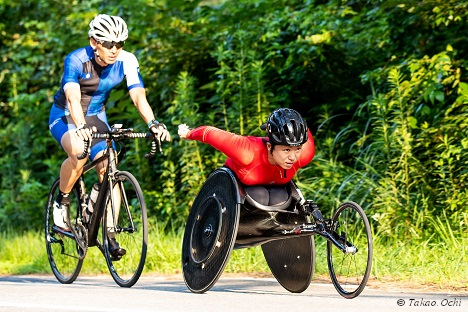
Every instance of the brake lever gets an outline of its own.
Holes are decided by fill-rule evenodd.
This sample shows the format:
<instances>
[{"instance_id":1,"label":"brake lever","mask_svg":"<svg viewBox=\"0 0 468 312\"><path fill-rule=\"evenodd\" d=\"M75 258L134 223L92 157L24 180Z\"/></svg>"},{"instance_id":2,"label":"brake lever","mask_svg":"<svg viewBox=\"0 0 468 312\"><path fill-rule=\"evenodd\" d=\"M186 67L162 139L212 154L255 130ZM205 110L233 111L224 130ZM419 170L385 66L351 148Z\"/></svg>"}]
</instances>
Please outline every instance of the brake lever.
<instances>
[{"instance_id":1,"label":"brake lever","mask_svg":"<svg viewBox=\"0 0 468 312\"><path fill-rule=\"evenodd\" d=\"M144 157L148 159L153 158L157 151L158 148L160 153L160 154L164 155L164 154L162 150L161 141L159 137L158 137L154 139L153 138L151 146L151 150L147 155L146 153Z\"/></svg>"}]
</instances>

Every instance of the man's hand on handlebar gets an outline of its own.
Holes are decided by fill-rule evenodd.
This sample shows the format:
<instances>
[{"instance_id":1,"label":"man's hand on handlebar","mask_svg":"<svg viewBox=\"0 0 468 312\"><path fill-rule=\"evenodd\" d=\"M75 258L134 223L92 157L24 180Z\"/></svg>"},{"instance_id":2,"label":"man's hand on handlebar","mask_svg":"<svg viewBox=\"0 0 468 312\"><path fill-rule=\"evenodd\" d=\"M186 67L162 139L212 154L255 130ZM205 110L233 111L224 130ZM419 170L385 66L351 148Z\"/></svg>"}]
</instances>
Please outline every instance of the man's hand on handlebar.
<instances>
[{"instance_id":1,"label":"man's hand on handlebar","mask_svg":"<svg viewBox=\"0 0 468 312\"><path fill-rule=\"evenodd\" d=\"M169 132L164 124L156 121L152 121L148 126L151 133L152 132L155 136L155 138L160 140L161 141L170 141L171 139L170 133Z\"/></svg>"},{"instance_id":2,"label":"man's hand on handlebar","mask_svg":"<svg viewBox=\"0 0 468 312\"><path fill-rule=\"evenodd\" d=\"M81 124L76 128L75 133L75 135L84 142L84 150L82 154L76 157L80 160L84 159L88 154L89 156L91 146L92 138L92 132L97 132L97 128L95 126L91 127L86 124Z\"/></svg>"},{"instance_id":3,"label":"man's hand on handlebar","mask_svg":"<svg viewBox=\"0 0 468 312\"><path fill-rule=\"evenodd\" d=\"M94 126L93 128L86 124L81 123L83 124L78 125L76 129L75 134L78 138L84 141L92 140L92 131L94 131L96 130Z\"/></svg>"}]
</instances>

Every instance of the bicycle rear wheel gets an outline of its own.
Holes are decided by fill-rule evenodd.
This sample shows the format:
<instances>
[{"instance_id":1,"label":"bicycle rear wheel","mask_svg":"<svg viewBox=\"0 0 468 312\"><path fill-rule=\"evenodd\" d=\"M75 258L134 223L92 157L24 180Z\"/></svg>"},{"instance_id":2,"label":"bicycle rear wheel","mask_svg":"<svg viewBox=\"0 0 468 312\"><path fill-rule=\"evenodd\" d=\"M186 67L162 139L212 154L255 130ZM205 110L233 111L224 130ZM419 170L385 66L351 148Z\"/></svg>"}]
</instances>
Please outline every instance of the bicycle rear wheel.
<instances>
[{"instance_id":1,"label":"bicycle rear wheel","mask_svg":"<svg viewBox=\"0 0 468 312\"><path fill-rule=\"evenodd\" d=\"M108 192L106 210L104 214L102 224L103 246L104 253L109 270L116 283L122 287L131 287L137 282L142 272L146 258L148 239L148 223L145 203L142 191L135 177L130 172L120 171L115 176L113 188L114 200L111 202L110 189ZM116 258L111 255L108 248L108 234L107 227L112 223L115 237L121 248L126 249L126 254L120 257Z\"/></svg>"},{"instance_id":2,"label":"bicycle rear wheel","mask_svg":"<svg viewBox=\"0 0 468 312\"><path fill-rule=\"evenodd\" d=\"M46 207L45 222L45 239L48 258L52 271L58 281L64 284L70 284L76 279L81 269L83 262L83 252L78 245L72 233L60 231L54 224L53 215L53 203L59 191L59 178L53 184L48 196ZM75 187L70 194L70 214L72 226L76 226L76 222L79 215L80 201L79 192Z\"/></svg>"},{"instance_id":3,"label":"bicycle rear wheel","mask_svg":"<svg viewBox=\"0 0 468 312\"><path fill-rule=\"evenodd\" d=\"M333 231L337 234L336 238L344 245L348 246L348 251L344 252L339 249L329 241L327 243L327 259L330 276L335 287L339 294L348 299L354 298L362 292L367 283L371 271L372 263L373 244L370 226L364 211L359 205L353 202L346 202L339 206L332 219Z\"/></svg>"}]
</instances>

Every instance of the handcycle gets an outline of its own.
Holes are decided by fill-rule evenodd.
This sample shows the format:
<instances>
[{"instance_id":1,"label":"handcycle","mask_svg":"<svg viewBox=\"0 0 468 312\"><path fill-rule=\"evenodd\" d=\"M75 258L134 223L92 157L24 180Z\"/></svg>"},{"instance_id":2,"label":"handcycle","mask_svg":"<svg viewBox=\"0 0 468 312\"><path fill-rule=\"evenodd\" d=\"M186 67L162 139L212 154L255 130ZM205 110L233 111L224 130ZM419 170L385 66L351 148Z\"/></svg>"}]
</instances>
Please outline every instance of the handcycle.
<instances>
[{"instance_id":1,"label":"handcycle","mask_svg":"<svg viewBox=\"0 0 468 312\"><path fill-rule=\"evenodd\" d=\"M262 250L267 263L276 280L288 291L298 293L305 291L310 286L315 266L315 245L314 236L319 235L327 240L327 260L329 273L332 282L338 293L346 299L356 298L365 288L371 271L373 248L371 229L365 213L357 203L351 202L342 203L336 210L331 219L324 219L316 202L305 200L301 192L292 181L289 185L289 199L280 205L265 206L255 201L245 190L244 186L229 168L223 167L214 171L203 184L192 205L185 228L182 246L182 262L184 281L189 290L196 293L206 292L216 283L223 271L233 250L261 245Z\"/></svg>"},{"instance_id":2,"label":"handcycle","mask_svg":"<svg viewBox=\"0 0 468 312\"><path fill-rule=\"evenodd\" d=\"M151 138L151 151L144 156L149 159L156 154L158 146L161 153L161 142L150 133L134 133L132 129L124 129L120 123L112 126L110 131L105 133L93 133L93 139L106 139L106 148L102 156L85 165L82 174L76 182L70 195L69 220L65 220L70 230L64 230L54 225L53 214L53 203L59 191L59 177L53 183L48 196L45 218L45 237L48 259L53 273L59 282L69 284L75 281L81 269L89 247L97 246L104 256L111 275L116 283L122 287L131 287L136 283L142 272L146 258L148 239L148 224L146 208L143 193L136 178L130 172L117 170L118 155L114 143L125 139L146 138ZM84 175L107 158L107 167L95 201L90 203L90 196L86 190ZM111 231L126 252L124 256L112 256L108 248L108 236ZM85 151L77 158L84 159L88 153L89 141L85 141ZM86 213L92 206L93 211L90 215Z\"/></svg>"}]
</instances>

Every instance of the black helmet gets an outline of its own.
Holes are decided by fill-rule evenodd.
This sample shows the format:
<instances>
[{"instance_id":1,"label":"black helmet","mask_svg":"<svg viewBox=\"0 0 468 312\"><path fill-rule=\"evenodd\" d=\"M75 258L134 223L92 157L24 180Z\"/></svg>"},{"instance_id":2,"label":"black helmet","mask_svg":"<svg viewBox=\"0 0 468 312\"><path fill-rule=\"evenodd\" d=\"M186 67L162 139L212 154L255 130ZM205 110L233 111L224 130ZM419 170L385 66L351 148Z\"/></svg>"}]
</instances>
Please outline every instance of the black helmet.
<instances>
[{"instance_id":1,"label":"black helmet","mask_svg":"<svg viewBox=\"0 0 468 312\"><path fill-rule=\"evenodd\" d=\"M279 108L272 112L269 117L267 123L261 126L261 129L267 130L270 143L277 145L298 146L304 144L308 139L308 132L307 124L299 113L293 109L285 108Z\"/></svg>"}]
</instances>

